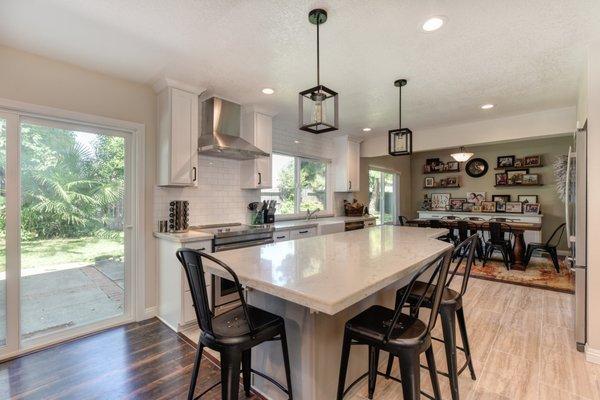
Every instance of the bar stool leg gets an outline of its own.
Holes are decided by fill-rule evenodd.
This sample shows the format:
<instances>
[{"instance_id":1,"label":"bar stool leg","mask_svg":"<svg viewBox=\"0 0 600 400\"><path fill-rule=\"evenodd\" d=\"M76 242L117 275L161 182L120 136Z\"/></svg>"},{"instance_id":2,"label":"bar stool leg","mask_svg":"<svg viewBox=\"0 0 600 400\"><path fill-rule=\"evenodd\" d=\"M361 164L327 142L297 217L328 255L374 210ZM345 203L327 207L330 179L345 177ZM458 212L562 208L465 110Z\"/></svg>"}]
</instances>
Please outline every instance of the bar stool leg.
<instances>
[{"instance_id":1,"label":"bar stool leg","mask_svg":"<svg viewBox=\"0 0 600 400\"><path fill-rule=\"evenodd\" d=\"M203 352L203 346L200 342L197 349L194 365L192 372L190 387L188 393L188 400L193 400L200 366Z\"/></svg>"},{"instance_id":2,"label":"bar stool leg","mask_svg":"<svg viewBox=\"0 0 600 400\"><path fill-rule=\"evenodd\" d=\"M390 352L388 359L388 362L385 375L386 379L389 379L391 374L391 371L393 366L394 358L394 354L393 356Z\"/></svg>"},{"instance_id":3,"label":"bar stool leg","mask_svg":"<svg viewBox=\"0 0 600 400\"><path fill-rule=\"evenodd\" d=\"M403 351L399 354L400 371L402 386L404 400L420 400L420 364L419 355L417 352Z\"/></svg>"},{"instance_id":4,"label":"bar stool leg","mask_svg":"<svg viewBox=\"0 0 600 400\"><path fill-rule=\"evenodd\" d=\"M250 394L251 380L251 349L247 349L242 354L242 368L243 384L245 393L248 398Z\"/></svg>"},{"instance_id":5,"label":"bar stool leg","mask_svg":"<svg viewBox=\"0 0 600 400\"><path fill-rule=\"evenodd\" d=\"M434 354L432 345L426 351L426 356L428 365L429 373L433 391L434 399L438 400L442 400L437 372Z\"/></svg>"},{"instance_id":6,"label":"bar stool leg","mask_svg":"<svg viewBox=\"0 0 600 400\"><path fill-rule=\"evenodd\" d=\"M457 319L458 324L461 335L464 351L465 349L465 354L470 372L472 380L476 380L476 376L472 360L469 342L467 332L466 325L463 308L461 307L456 311Z\"/></svg>"},{"instance_id":7,"label":"bar stool leg","mask_svg":"<svg viewBox=\"0 0 600 400\"><path fill-rule=\"evenodd\" d=\"M458 400L459 396L457 366L456 343L455 314L455 310L444 306L440 307L440 311L444 341L447 363L448 372L452 397L453 400Z\"/></svg>"},{"instance_id":8,"label":"bar stool leg","mask_svg":"<svg viewBox=\"0 0 600 400\"><path fill-rule=\"evenodd\" d=\"M285 371L286 375L286 379L288 394L288 399L291 400L293 399L293 396L290 365L286 334L285 327L283 327L280 332L280 336L282 345L282 349Z\"/></svg>"},{"instance_id":9,"label":"bar stool leg","mask_svg":"<svg viewBox=\"0 0 600 400\"><path fill-rule=\"evenodd\" d=\"M345 330L344 336L341 357L340 370L337 395L337 400L342 400L344 392L345 386L345 382L347 371L350 351L351 345L351 339L349 333Z\"/></svg>"},{"instance_id":10,"label":"bar stool leg","mask_svg":"<svg viewBox=\"0 0 600 400\"><path fill-rule=\"evenodd\" d=\"M372 400L375 389L376 383L378 366L379 362L379 358L380 350L373 346L369 346L369 364L368 387L368 397Z\"/></svg>"},{"instance_id":11,"label":"bar stool leg","mask_svg":"<svg viewBox=\"0 0 600 400\"><path fill-rule=\"evenodd\" d=\"M241 355L235 351L225 351L220 354L221 358L221 393L222 391L221 400L238 400Z\"/></svg>"}]
</instances>

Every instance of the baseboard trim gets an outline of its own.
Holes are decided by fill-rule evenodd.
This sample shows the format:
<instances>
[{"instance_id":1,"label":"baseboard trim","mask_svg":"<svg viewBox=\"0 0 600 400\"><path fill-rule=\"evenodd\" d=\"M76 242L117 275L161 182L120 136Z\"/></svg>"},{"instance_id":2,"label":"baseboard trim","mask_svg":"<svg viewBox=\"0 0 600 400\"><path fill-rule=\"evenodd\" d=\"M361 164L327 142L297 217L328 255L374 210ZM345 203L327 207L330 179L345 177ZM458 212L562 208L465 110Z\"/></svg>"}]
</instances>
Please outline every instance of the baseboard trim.
<instances>
[{"instance_id":1,"label":"baseboard trim","mask_svg":"<svg viewBox=\"0 0 600 400\"><path fill-rule=\"evenodd\" d=\"M586 361L597 364L600 364L600 350L591 348L587 345L586 344L585 351L585 355Z\"/></svg>"},{"instance_id":2,"label":"baseboard trim","mask_svg":"<svg viewBox=\"0 0 600 400\"><path fill-rule=\"evenodd\" d=\"M179 332L179 329L176 328L164 319L159 315L156 315L157 318L168 327L172 330L177 333Z\"/></svg>"},{"instance_id":3,"label":"baseboard trim","mask_svg":"<svg viewBox=\"0 0 600 400\"><path fill-rule=\"evenodd\" d=\"M158 307L156 306L152 306L154 307L149 307L144 310L143 319L144 320L150 319L156 317L158 312Z\"/></svg>"}]
</instances>

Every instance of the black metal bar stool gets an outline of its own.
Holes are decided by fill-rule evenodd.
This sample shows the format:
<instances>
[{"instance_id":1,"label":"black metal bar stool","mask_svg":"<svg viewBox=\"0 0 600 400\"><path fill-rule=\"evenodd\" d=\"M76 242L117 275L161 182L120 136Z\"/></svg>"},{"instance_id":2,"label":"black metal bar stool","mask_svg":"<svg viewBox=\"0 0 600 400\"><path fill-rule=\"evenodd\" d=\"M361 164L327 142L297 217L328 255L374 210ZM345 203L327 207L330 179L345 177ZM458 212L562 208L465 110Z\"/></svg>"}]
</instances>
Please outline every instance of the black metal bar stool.
<instances>
[{"instance_id":1,"label":"black metal bar stool","mask_svg":"<svg viewBox=\"0 0 600 400\"><path fill-rule=\"evenodd\" d=\"M476 379L475 371L473 366L467 332L463 308L462 299L466 292L479 236L474 234L462 242L454 249L453 256L461 257L443 285L443 292L439 311L434 310L432 302L418 303L424 294L437 288L430 287L424 282L418 281L410 290L407 301L411 308L411 313L418 313L418 306L431 308L431 315L435 315L439 312L442 322L443 340L433 337L431 339L444 342L448 369L447 373L437 371L442 375L449 378L452 397L453 400L459 400L458 376L465 368L469 368L472 380ZM466 256L466 265L459 293L449 287L456 275ZM459 369L457 365L456 349L463 351L466 357L466 363ZM464 347L458 347L456 343L456 320L458 323ZM407 287L398 290L396 297L397 304L401 303L406 295ZM385 377L390 377L394 355L389 358Z\"/></svg>"},{"instance_id":2,"label":"black metal bar stool","mask_svg":"<svg viewBox=\"0 0 600 400\"><path fill-rule=\"evenodd\" d=\"M528 265L532 256L535 251L544 251L550 254L552 260L557 273L560 273L560 266L557 253L557 248L561 241L563 236L566 225L566 223L562 223L562 224L558 226L546 243L536 243L530 242L527 246L526 254L525 259L525 265ZM558 240L556 238L558 234Z\"/></svg>"},{"instance_id":3,"label":"black metal bar stool","mask_svg":"<svg viewBox=\"0 0 600 400\"><path fill-rule=\"evenodd\" d=\"M238 278L234 271L221 261L208 254L183 247L175 253L184 268L190 289L198 324L201 332L187 400L198 399L221 383L221 400L238 400L239 386L240 362L243 366L243 380L246 396L250 396L250 375L254 373L268 380L284 392L292 399L291 377L285 327L283 318L258 308L246 304ZM203 257L217 264L230 274L236 286L242 305L215 317L214 308L209 307L208 297L202 261ZM261 343L274 340L281 340L287 384L287 389L272 378L251 368L251 349ZM221 369L221 380L194 398L194 394L204 346L220 353Z\"/></svg>"},{"instance_id":4,"label":"black metal bar stool","mask_svg":"<svg viewBox=\"0 0 600 400\"><path fill-rule=\"evenodd\" d=\"M430 333L435 324L445 282L447 277L452 254L451 248L418 270L411 280L395 309L374 305L346 322L343 343L337 395L337 400L341 400L348 391L362 379L368 376L368 389L369 399L373 398L377 375L384 375L377 370L380 349L400 358L401 381L393 377L393 379L402 383L404 400L415 400L420 398L420 354L425 351L433 388L434 396L423 393L426 397L441 399L439 384L436 372L435 362ZM430 303L433 311L427 325L415 315L402 314L402 309L418 278L431 274L426 286L429 290L425 290L414 308L418 309L423 302ZM345 383L351 345L366 345L369 349L369 370L345 389Z\"/></svg>"}]
</instances>

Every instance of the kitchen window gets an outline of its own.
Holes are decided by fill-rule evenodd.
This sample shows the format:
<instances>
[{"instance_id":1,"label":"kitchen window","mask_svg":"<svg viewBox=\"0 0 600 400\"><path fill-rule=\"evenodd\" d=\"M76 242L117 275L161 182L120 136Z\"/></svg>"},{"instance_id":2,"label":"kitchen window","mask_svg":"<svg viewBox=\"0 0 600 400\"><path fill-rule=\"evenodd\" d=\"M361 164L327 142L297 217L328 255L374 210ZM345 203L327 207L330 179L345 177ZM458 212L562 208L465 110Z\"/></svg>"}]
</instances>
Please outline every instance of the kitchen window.
<instances>
[{"instance_id":1,"label":"kitchen window","mask_svg":"<svg viewBox=\"0 0 600 400\"><path fill-rule=\"evenodd\" d=\"M323 160L272 153L272 161L273 187L269 189L263 189L261 193L261 200L277 200L276 215L288 215L303 214L308 210L313 211L317 209L324 211L329 211L328 165L329 163Z\"/></svg>"}]
</instances>

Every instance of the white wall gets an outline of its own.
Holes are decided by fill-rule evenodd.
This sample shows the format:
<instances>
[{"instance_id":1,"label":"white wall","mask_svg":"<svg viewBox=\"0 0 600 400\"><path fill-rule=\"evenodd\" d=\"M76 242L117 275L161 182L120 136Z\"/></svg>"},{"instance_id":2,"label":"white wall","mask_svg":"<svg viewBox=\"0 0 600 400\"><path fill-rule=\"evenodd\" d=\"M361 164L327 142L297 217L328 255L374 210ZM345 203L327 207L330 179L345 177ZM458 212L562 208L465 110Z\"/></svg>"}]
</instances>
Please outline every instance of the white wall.
<instances>
[{"instance_id":1,"label":"white wall","mask_svg":"<svg viewBox=\"0 0 600 400\"><path fill-rule=\"evenodd\" d=\"M527 139L571 132L575 129L576 113L576 107L569 107L532 113L455 125L424 129L414 129L413 134L413 151L416 152L481 144L496 142ZM364 141L361 145L361 157L374 157L388 154L388 138L387 134L375 136Z\"/></svg>"},{"instance_id":2,"label":"white wall","mask_svg":"<svg viewBox=\"0 0 600 400\"><path fill-rule=\"evenodd\" d=\"M75 66L6 47L0 46L0 97L27 103L145 124L146 130L145 150L146 154L145 172L146 176L146 213L145 217L146 227L145 237L146 245L146 307L156 306L156 274L152 230L155 226L151 207L155 172L155 134L156 106L155 95L151 88L143 85L107 76Z\"/></svg>"}]
</instances>

